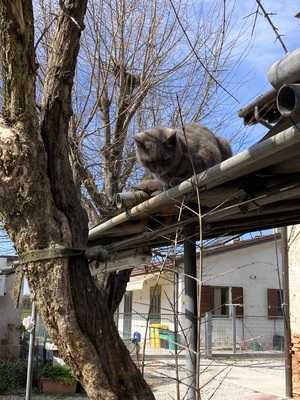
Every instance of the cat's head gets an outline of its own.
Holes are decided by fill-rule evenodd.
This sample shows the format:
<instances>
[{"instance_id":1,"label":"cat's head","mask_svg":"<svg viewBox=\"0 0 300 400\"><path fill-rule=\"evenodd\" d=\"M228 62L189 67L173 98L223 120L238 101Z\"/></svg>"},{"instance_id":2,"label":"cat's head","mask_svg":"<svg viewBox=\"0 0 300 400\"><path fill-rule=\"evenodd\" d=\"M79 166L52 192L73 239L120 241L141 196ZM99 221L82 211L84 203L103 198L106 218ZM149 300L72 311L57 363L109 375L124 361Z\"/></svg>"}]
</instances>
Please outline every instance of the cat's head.
<instances>
[{"instance_id":1,"label":"cat's head","mask_svg":"<svg viewBox=\"0 0 300 400\"><path fill-rule=\"evenodd\" d=\"M172 166L175 158L177 157L178 147L177 138L175 129L167 128L154 128L137 134L134 138L136 145L136 152L138 161L151 172L158 175L162 174Z\"/></svg>"}]
</instances>

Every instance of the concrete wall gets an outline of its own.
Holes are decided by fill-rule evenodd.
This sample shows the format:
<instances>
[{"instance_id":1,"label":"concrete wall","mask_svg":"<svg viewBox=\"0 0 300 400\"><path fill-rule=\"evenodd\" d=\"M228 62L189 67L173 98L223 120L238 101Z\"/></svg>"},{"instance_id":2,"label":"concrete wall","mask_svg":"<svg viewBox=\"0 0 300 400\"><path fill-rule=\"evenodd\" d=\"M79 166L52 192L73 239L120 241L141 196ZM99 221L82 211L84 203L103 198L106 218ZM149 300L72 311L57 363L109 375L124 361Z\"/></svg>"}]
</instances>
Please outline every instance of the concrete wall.
<instances>
[{"instance_id":1,"label":"concrete wall","mask_svg":"<svg viewBox=\"0 0 300 400\"><path fill-rule=\"evenodd\" d=\"M0 359L7 358L13 358L18 357L20 349L19 343L20 333L19 326L21 322L20 310L16 309L10 294L11 289L14 283L14 275L7 275L5 281L5 295L0 297ZM0 269L6 268L6 259L0 257Z\"/></svg>"}]
</instances>

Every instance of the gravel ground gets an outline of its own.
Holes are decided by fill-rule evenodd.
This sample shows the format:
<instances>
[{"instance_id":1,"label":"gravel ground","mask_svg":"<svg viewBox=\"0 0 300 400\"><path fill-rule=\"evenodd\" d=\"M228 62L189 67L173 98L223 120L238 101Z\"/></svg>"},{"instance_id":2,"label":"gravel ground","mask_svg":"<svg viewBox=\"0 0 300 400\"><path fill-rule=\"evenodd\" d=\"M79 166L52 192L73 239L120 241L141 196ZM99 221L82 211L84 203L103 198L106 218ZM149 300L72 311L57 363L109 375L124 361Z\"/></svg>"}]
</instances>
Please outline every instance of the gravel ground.
<instances>
[{"instance_id":1,"label":"gravel ground","mask_svg":"<svg viewBox=\"0 0 300 400\"><path fill-rule=\"evenodd\" d=\"M202 360L201 370L202 400L208 400L212 399L217 400L279 400L284 399L284 365L282 360L254 360L241 360L237 361L231 360ZM152 389L157 400L167 400L176 399L175 370L174 362L166 360L159 361L149 361L145 369L146 373L146 378ZM47 396L40 394L34 394L31 400L88 400L85 396L81 395L65 396ZM20 395L12 395L0 396L0 400L24 400L24 394ZM184 383L184 361L180 360L179 370ZM184 398L186 390L186 385L180 384L180 398Z\"/></svg>"}]
</instances>

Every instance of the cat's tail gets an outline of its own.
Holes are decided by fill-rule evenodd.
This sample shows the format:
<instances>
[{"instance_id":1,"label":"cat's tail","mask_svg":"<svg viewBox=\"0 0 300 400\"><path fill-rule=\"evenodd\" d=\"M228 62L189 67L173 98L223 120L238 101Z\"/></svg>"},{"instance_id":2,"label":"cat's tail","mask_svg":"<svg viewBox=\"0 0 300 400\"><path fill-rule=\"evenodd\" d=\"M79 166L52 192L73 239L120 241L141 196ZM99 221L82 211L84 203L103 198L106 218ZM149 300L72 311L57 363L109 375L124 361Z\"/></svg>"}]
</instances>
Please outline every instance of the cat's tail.
<instances>
[{"instance_id":1,"label":"cat's tail","mask_svg":"<svg viewBox=\"0 0 300 400\"><path fill-rule=\"evenodd\" d=\"M226 160L226 159L231 157L232 155L232 150L230 145L229 142L225 139L221 137L216 137L217 142L222 156L222 161Z\"/></svg>"}]
</instances>

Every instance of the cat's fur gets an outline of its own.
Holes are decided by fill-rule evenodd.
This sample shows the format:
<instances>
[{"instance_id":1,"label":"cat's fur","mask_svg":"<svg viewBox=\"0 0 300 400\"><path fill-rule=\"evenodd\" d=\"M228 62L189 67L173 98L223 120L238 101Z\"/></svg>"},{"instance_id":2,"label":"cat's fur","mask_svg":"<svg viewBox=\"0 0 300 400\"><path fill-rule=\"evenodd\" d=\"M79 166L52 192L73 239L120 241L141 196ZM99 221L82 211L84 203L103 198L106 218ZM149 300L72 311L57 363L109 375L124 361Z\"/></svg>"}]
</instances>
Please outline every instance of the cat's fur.
<instances>
[{"instance_id":1,"label":"cat's fur","mask_svg":"<svg viewBox=\"0 0 300 400\"><path fill-rule=\"evenodd\" d=\"M225 139L217 137L206 127L192 122L184 127L185 135L182 129L162 128L155 128L139 133L135 136L137 160L161 182L165 185L170 186L176 185L193 175L192 159L196 174L211 167L230 157L232 153L229 143Z\"/></svg>"}]
</instances>

